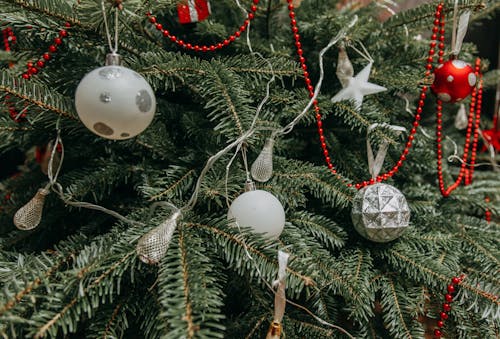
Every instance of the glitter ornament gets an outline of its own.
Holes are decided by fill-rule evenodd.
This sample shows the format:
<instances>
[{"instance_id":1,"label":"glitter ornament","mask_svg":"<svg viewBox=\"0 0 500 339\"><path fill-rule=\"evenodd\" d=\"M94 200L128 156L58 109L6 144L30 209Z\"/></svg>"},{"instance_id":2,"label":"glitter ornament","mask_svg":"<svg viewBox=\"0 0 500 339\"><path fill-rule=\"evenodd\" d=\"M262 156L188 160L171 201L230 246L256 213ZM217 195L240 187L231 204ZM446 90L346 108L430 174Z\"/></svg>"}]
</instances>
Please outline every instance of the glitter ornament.
<instances>
[{"instance_id":1,"label":"glitter ornament","mask_svg":"<svg viewBox=\"0 0 500 339\"><path fill-rule=\"evenodd\" d=\"M261 152L257 158L254 162L251 167L251 174L254 180L261 182L265 182L269 180L272 176L273 172L273 151L274 141L272 138L268 138Z\"/></svg>"},{"instance_id":2,"label":"glitter ornament","mask_svg":"<svg viewBox=\"0 0 500 339\"><path fill-rule=\"evenodd\" d=\"M456 60L450 60L438 66L434 71L434 81L431 87L431 89L438 98L444 102L451 103L458 102L464 99L471 94L476 83L477 79L473 69L470 65L463 61L454 59Z\"/></svg>"},{"instance_id":3,"label":"glitter ornament","mask_svg":"<svg viewBox=\"0 0 500 339\"><path fill-rule=\"evenodd\" d=\"M33 198L26 204L17 211L14 216L13 221L16 227L21 230L29 230L33 229L37 227L41 221L45 199L45 197L51 192L46 188L44 189L39 189Z\"/></svg>"},{"instance_id":4,"label":"glitter ornament","mask_svg":"<svg viewBox=\"0 0 500 339\"><path fill-rule=\"evenodd\" d=\"M354 198L351 216L356 231L365 238L375 242L389 242L401 236L409 224L410 215L410 211L404 195L398 190L392 186L386 184L378 183L373 185L367 186L358 191Z\"/></svg>"},{"instance_id":5,"label":"glitter ornament","mask_svg":"<svg viewBox=\"0 0 500 339\"><path fill-rule=\"evenodd\" d=\"M120 65L120 57L116 54L108 54L106 66L95 69L86 75L79 84L75 96L75 104L78 115L85 126L94 133L104 138L115 140L122 140L136 136L147 128L153 119L156 107L156 100L153 90L143 77L134 71Z\"/></svg>"},{"instance_id":6,"label":"glitter ornament","mask_svg":"<svg viewBox=\"0 0 500 339\"><path fill-rule=\"evenodd\" d=\"M282 205L276 197L267 191L251 189L236 198L231 205L228 212L228 219L234 219L239 227L250 227L254 233L259 233L268 238L278 238L284 228L285 222L285 213Z\"/></svg>"}]
</instances>

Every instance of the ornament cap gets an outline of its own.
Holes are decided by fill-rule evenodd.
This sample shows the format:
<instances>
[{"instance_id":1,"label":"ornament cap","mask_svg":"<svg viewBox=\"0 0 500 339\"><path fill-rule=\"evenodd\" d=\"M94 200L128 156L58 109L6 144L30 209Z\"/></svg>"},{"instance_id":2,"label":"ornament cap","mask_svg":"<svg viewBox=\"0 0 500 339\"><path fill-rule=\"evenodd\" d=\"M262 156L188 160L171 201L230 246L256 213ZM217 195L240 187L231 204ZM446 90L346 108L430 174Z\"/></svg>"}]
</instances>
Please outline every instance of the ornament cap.
<instances>
[{"instance_id":1,"label":"ornament cap","mask_svg":"<svg viewBox=\"0 0 500 339\"><path fill-rule=\"evenodd\" d=\"M251 180L248 179L245 184L245 192L253 191L257 190L256 189L255 183Z\"/></svg>"},{"instance_id":2,"label":"ornament cap","mask_svg":"<svg viewBox=\"0 0 500 339\"><path fill-rule=\"evenodd\" d=\"M116 53L110 53L106 55L106 66L120 66L122 63L122 56Z\"/></svg>"},{"instance_id":3,"label":"ornament cap","mask_svg":"<svg viewBox=\"0 0 500 339\"><path fill-rule=\"evenodd\" d=\"M277 322L278 321L273 321L270 325L266 339L271 339L280 338L281 336L282 328L281 323Z\"/></svg>"}]
</instances>

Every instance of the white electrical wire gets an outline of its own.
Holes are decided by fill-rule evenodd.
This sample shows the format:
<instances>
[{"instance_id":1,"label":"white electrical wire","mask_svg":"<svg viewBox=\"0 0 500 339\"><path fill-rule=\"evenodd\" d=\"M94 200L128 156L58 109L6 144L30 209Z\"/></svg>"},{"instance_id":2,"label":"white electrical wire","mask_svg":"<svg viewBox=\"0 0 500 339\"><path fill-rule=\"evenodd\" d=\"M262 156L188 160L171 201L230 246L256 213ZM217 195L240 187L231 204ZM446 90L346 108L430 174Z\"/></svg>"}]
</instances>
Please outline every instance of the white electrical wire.
<instances>
[{"instance_id":1,"label":"white electrical wire","mask_svg":"<svg viewBox=\"0 0 500 339\"><path fill-rule=\"evenodd\" d=\"M116 212L112 210L107 209L101 206L87 202L75 201L69 199L65 196L63 188L61 184L57 182L58 177L63 164L64 156L64 146L60 135L60 131L61 130L57 129L57 136L54 143L50 157L48 167L48 174L49 182L46 187L46 189L50 189L67 205L79 208L83 208L95 210L105 213L114 217L126 223L143 226L145 225L144 223L129 219ZM61 151L60 160L57 168L55 172L53 170L54 161L57 145L61 145Z\"/></svg>"},{"instance_id":2,"label":"white electrical wire","mask_svg":"<svg viewBox=\"0 0 500 339\"><path fill-rule=\"evenodd\" d=\"M355 16L348 25L340 30L336 36L330 40L326 47L325 47L320 51L319 56L320 76L318 81L315 87L314 95L300 114L295 117L289 124L282 128L273 132L271 138L275 139L274 138L279 135L285 135L291 132L297 123L306 115L316 99L319 94L322 84L324 77L324 72L323 57L326 52L340 40L344 38L347 34L347 30L352 28L356 23L359 17Z\"/></svg>"}]
</instances>

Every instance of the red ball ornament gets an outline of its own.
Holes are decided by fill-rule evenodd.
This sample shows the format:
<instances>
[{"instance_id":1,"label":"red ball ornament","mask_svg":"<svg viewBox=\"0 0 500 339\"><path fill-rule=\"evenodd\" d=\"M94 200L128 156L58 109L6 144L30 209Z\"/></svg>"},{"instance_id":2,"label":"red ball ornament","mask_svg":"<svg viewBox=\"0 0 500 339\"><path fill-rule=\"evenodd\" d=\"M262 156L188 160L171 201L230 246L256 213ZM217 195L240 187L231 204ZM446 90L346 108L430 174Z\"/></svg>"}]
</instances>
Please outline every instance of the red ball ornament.
<instances>
[{"instance_id":1,"label":"red ball ornament","mask_svg":"<svg viewBox=\"0 0 500 339\"><path fill-rule=\"evenodd\" d=\"M471 94L476 83L477 78L472 67L464 61L458 60L450 60L438 66L434 71L434 81L431 87L431 89L438 98L444 102L451 103L461 101Z\"/></svg>"}]
</instances>

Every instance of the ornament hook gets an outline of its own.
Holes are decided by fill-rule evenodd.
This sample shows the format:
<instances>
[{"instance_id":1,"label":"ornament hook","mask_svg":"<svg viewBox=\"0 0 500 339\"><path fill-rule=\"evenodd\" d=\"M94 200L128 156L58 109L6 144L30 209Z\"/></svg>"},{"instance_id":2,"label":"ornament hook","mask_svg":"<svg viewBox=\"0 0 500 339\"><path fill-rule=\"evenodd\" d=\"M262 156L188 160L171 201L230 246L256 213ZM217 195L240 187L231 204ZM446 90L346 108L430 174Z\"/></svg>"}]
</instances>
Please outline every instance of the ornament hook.
<instances>
[{"instance_id":1,"label":"ornament hook","mask_svg":"<svg viewBox=\"0 0 500 339\"><path fill-rule=\"evenodd\" d=\"M114 43L114 47L113 44L112 39L106 14L106 12L104 0L101 0L101 6L103 17L105 29L109 47L112 55L115 54L116 56L118 49L119 33L118 16L119 12L118 11L122 5L120 3L120 6L116 6L115 10L115 14Z\"/></svg>"}]
</instances>

